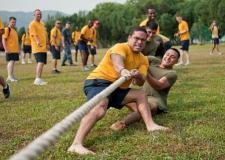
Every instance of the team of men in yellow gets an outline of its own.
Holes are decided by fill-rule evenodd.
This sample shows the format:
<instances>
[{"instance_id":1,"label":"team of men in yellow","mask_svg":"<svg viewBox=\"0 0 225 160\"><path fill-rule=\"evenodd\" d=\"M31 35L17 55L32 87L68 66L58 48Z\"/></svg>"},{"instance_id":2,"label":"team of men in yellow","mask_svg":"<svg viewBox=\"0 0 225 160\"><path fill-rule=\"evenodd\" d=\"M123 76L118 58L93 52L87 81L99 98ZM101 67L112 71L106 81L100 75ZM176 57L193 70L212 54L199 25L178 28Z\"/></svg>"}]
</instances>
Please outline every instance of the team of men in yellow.
<instances>
[{"instance_id":1,"label":"team of men in yellow","mask_svg":"<svg viewBox=\"0 0 225 160\"><path fill-rule=\"evenodd\" d=\"M130 84L141 86L145 83L145 80L152 84L158 85L163 84L165 89L168 94L170 88L176 80L176 76L173 71L169 73L175 77L170 80L166 77L164 77L164 74L160 75L161 79L158 80L148 73L149 68L149 64L152 60L148 59L140 52L144 49L146 41L149 35L145 28L141 27L137 27L130 32L128 39L128 41L124 43L119 43L110 48L106 53L104 57L98 66L87 78L84 84L84 91L88 99L90 99L122 76L126 76L130 78L129 80L125 82L109 96L96 105L82 120L79 128L73 143L68 150L70 152L75 152L79 154L95 154L91 150L87 149L83 144L86 137L97 121L104 117L108 108L113 107L120 109L124 106L131 108L135 113L142 117L148 131L165 130L169 128L158 125L153 121L149 104L146 94L144 90L129 88ZM35 85L43 85L48 84L41 77L44 64L47 64L47 57L48 41L47 34L43 22L41 22L41 11L38 9L34 11L34 20L29 24L29 29L31 40L32 52L34 55L37 62ZM88 25L84 26L81 30L80 40L78 40L78 44L81 54L84 71L89 70L87 66L87 61L89 53L88 46L89 44L92 50L92 47L96 47L96 30L99 25L99 21L90 21ZM60 57L60 46L61 36L60 27L61 21L56 21L55 26L51 31L50 41L53 58L57 61ZM172 67L177 61L179 57L179 51L172 48L163 57L161 65L161 69L172 69ZM8 56L7 61L14 61L18 60L19 48L14 47L11 51L5 46L8 40L10 30L5 29L4 37L7 41L3 42L7 54L12 56ZM11 40L18 40L18 36L13 27L14 22L12 21L11 32L13 33L15 39ZM53 66L53 70L57 70L57 62L55 62ZM179 27L179 35L182 35L181 29ZM146 28L149 24L146 21ZM153 71L158 73L159 69L155 69L158 71ZM12 72L10 76L14 78ZM17 20L13 17L12 20Z\"/></svg>"}]
</instances>

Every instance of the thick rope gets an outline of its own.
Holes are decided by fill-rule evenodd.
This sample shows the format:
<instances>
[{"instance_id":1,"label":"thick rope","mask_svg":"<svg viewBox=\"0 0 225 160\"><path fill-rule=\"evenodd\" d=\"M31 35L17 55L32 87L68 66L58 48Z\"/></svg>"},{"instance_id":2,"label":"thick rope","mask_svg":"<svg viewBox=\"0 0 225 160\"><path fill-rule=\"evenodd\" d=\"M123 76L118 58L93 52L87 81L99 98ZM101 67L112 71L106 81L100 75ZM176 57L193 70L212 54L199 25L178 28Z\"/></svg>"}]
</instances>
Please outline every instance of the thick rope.
<instances>
[{"instance_id":1,"label":"thick rope","mask_svg":"<svg viewBox=\"0 0 225 160\"><path fill-rule=\"evenodd\" d=\"M95 96L89 101L85 103L79 108L66 117L60 122L58 123L50 129L37 138L26 147L16 154L15 154L9 159L12 160L28 160L35 159L51 145L55 143L56 143L60 136L66 132L73 125L87 114L94 106L98 104L101 100L109 95L128 79L128 77L121 77L116 81L108 87L101 92Z\"/></svg>"}]
</instances>

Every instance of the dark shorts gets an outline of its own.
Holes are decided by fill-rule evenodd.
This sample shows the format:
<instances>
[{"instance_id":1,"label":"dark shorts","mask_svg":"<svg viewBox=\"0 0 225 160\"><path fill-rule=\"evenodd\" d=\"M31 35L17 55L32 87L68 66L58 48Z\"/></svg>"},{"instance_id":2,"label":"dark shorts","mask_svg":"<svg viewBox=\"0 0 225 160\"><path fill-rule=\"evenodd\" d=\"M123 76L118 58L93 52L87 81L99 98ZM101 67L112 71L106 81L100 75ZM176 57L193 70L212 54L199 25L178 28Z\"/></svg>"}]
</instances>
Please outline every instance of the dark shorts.
<instances>
[{"instance_id":1,"label":"dark shorts","mask_svg":"<svg viewBox=\"0 0 225 160\"><path fill-rule=\"evenodd\" d=\"M34 56L36 60L37 63L42 63L47 64L47 53L45 52L37 52L39 53L35 53Z\"/></svg>"},{"instance_id":2,"label":"dark shorts","mask_svg":"<svg viewBox=\"0 0 225 160\"><path fill-rule=\"evenodd\" d=\"M92 80L85 80L84 87L84 92L87 97L88 101L89 100L102 91L109 86L112 82L100 79L94 79ZM118 88L107 97L109 100L108 108L111 107L118 108L116 109L120 109L125 105L122 105L122 102L125 97L128 93L130 89L131 88L126 89L122 89Z\"/></svg>"},{"instance_id":3,"label":"dark shorts","mask_svg":"<svg viewBox=\"0 0 225 160\"><path fill-rule=\"evenodd\" d=\"M96 47L94 46L88 45L89 50L91 55L96 55L97 51L96 53Z\"/></svg>"},{"instance_id":4,"label":"dark shorts","mask_svg":"<svg viewBox=\"0 0 225 160\"><path fill-rule=\"evenodd\" d=\"M189 40L183 40L185 41L181 41L181 48L179 49L187 51L189 50Z\"/></svg>"},{"instance_id":5,"label":"dark shorts","mask_svg":"<svg viewBox=\"0 0 225 160\"><path fill-rule=\"evenodd\" d=\"M17 53L6 53L6 61L19 61L19 54Z\"/></svg>"},{"instance_id":6,"label":"dark shorts","mask_svg":"<svg viewBox=\"0 0 225 160\"><path fill-rule=\"evenodd\" d=\"M213 39L213 44L214 44L218 45L219 43L219 38L213 38L212 41Z\"/></svg>"},{"instance_id":7,"label":"dark shorts","mask_svg":"<svg viewBox=\"0 0 225 160\"><path fill-rule=\"evenodd\" d=\"M55 59L60 59L61 58L60 55L60 48L59 46L59 50L56 50L55 46L50 45L52 46L50 46L50 51L52 55L52 58Z\"/></svg>"},{"instance_id":8,"label":"dark shorts","mask_svg":"<svg viewBox=\"0 0 225 160\"><path fill-rule=\"evenodd\" d=\"M78 47L80 52L84 52L88 54L89 54L88 46L87 43L86 43L83 41L79 41L78 43Z\"/></svg>"},{"instance_id":9,"label":"dark shorts","mask_svg":"<svg viewBox=\"0 0 225 160\"><path fill-rule=\"evenodd\" d=\"M28 53L31 54L31 46L29 45L23 45L23 51L24 53Z\"/></svg>"}]
</instances>

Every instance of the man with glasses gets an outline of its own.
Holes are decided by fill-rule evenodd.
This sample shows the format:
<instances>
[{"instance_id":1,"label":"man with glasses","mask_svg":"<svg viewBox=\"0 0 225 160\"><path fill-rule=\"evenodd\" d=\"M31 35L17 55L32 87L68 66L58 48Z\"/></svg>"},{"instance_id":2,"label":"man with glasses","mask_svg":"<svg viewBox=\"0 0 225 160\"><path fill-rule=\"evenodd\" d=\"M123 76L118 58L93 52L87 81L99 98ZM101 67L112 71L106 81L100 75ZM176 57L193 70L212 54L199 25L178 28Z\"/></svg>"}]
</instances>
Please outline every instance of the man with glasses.
<instances>
[{"instance_id":1,"label":"man with glasses","mask_svg":"<svg viewBox=\"0 0 225 160\"><path fill-rule=\"evenodd\" d=\"M129 35L127 43L119 43L115 45L107 51L104 57L98 66L94 71L90 73L85 82L84 87L84 91L88 99L89 100L107 87L122 76L126 76L132 78L125 82L111 94L107 97L103 99L85 116L82 119L74 140L71 146L69 147L68 152L76 153L81 154L96 154L84 146L84 141L88 134L97 122L104 117L109 107L114 107L118 109L122 109L124 105L125 107L130 105L136 106L130 109L138 112L141 116L145 123L147 130L150 132L158 130L167 130L168 128L159 125L154 122L151 115L150 108L148 105L147 98L143 90L137 89L133 89L129 88L130 84L132 83L140 86L144 84L147 73L148 67L148 60L141 52L144 48L147 36L146 30L142 26L134 29Z\"/></svg>"},{"instance_id":2,"label":"man with glasses","mask_svg":"<svg viewBox=\"0 0 225 160\"><path fill-rule=\"evenodd\" d=\"M60 32L61 26L61 22L58 20L56 20L55 25L52 29L50 35L50 41L51 47L50 45L50 50L52 54L53 62L53 68L52 72L53 74L57 74L61 72L57 69L57 62L60 58L61 40L61 30Z\"/></svg>"}]
</instances>

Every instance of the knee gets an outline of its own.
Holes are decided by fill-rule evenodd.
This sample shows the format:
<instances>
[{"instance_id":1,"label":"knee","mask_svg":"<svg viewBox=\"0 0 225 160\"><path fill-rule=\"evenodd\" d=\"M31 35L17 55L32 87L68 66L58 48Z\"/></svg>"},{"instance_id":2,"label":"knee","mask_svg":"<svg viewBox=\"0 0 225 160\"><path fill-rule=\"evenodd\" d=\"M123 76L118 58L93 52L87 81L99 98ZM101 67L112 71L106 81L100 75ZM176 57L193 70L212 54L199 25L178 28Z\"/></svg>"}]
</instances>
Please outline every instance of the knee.
<instances>
[{"instance_id":1,"label":"knee","mask_svg":"<svg viewBox=\"0 0 225 160\"><path fill-rule=\"evenodd\" d=\"M107 104L105 103L101 103L97 105L91 112L91 114L93 114L98 120L102 118L102 116L103 118L106 113L107 109Z\"/></svg>"}]
</instances>

